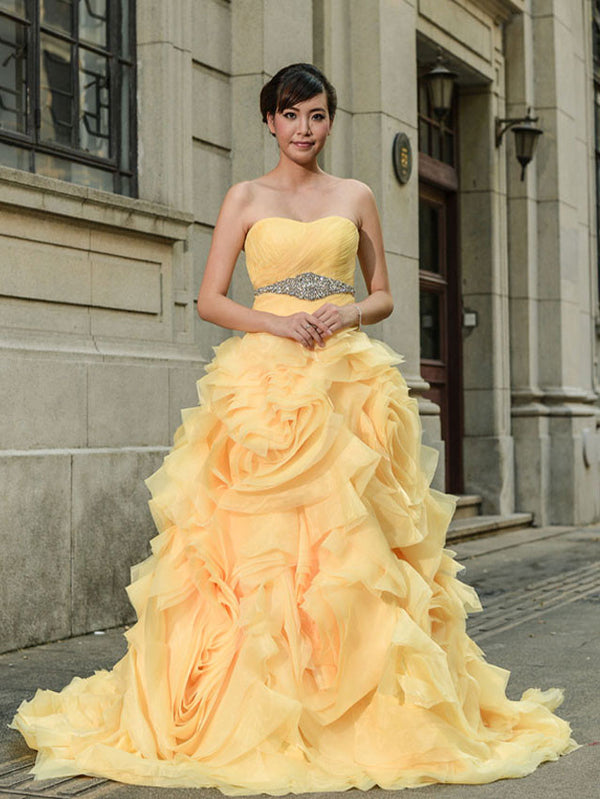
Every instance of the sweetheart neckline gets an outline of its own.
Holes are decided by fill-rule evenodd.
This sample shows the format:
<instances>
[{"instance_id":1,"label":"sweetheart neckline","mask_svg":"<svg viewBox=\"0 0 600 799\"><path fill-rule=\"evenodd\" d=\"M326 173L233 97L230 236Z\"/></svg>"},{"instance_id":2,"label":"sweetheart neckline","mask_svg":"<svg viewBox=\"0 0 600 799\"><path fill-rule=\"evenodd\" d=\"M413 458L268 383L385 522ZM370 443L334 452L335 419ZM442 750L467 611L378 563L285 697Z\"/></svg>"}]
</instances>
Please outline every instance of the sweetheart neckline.
<instances>
[{"instance_id":1,"label":"sweetheart neckline","mask_svg":"<svg viewBox=\"0 0 600 799\"><path fill-rule=\"evenodd\" d=\"M348 217L340 215L332 214L316 218L313 220L298 220L293 218L281 216L271 216L263 217L255 221L248 229L246 233L246 240L250 233L259 223L270 220L283 220L306 225L330 219L343 219L350 223L360 235L360 231L356 223Z\"/></svg>"}]
</instances>

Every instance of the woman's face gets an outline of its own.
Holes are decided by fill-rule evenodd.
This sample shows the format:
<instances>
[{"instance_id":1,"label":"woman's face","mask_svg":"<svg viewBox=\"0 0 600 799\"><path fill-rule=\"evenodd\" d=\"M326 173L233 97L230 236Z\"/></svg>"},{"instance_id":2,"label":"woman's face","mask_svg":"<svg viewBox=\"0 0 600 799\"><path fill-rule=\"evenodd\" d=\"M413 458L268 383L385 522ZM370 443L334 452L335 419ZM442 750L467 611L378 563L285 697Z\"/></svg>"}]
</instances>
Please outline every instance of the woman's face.
<instances>
[{"instance_id":1,"label":"woman's face","mask_svg":"<svg viewBox=\"0 0 600 799\"><path fill-rule=\"evenodd\" d=\"M305 163L314 159L324 146L332 125L327 106L327 97L324 91L308 99L276 112L275 116L268 114L267 121L270 131L275 134L279 145L280 151L297 163Z\"/></svg>"}]
</instances>

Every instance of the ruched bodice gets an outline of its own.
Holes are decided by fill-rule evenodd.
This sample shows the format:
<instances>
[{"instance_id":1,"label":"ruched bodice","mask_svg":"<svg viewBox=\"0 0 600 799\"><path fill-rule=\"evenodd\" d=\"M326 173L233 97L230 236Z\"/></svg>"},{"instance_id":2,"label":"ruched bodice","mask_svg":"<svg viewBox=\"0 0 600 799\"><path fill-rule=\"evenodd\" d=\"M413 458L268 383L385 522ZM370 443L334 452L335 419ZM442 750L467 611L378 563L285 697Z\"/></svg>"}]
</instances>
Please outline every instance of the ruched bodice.
<instances>
[{"instance_id":1,"label":"ruched bodice","mask_svg":"<svg viewBox=\"0 0 600 799\"><path fill-rule=\"evenodd\" d=\"M246 265L249 276L255 290L273 283L308 272L315 273L353 286L356 256L359 237L358 229L353 221L346 217L333 215L306 222L284 217L265 217L254 223L249 230L245 241Z\"/></svg>"}]
</instances>

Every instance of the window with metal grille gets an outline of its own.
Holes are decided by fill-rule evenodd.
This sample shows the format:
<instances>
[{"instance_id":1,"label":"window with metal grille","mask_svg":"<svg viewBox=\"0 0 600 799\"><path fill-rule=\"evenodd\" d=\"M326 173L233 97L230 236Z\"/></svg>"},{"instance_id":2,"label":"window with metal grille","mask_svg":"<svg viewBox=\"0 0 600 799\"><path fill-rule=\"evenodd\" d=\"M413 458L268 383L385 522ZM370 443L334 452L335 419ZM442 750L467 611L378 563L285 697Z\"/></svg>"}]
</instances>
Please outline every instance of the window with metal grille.
<instances>
[{"instance_id":1,"label":"window with metal grille","mask_svg":"<svg viewBox=\"0 0 600 799\"><path fill-rule=\"evenodd\" d=\"M130 196L137 196L136 158L135 47L135 0L0 0L0 164Z\"/></svg>"}]
</instances>

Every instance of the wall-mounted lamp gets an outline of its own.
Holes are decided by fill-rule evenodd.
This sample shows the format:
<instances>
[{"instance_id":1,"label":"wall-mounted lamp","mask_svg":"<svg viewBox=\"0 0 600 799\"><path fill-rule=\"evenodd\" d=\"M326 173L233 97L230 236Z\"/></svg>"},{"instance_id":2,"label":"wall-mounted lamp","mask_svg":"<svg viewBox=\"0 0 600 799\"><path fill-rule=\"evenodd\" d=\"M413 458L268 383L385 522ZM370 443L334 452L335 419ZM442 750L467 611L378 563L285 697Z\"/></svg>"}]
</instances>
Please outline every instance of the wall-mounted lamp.
<instances>
[{"instance_id":1,"label":"wall-mounted lamp","mask_svg":"<svg viewBox=\"0 0 600 799\"><path fill-rule=\"evenodd\" d=\"M543 130L535 126L533 123L538 121L538 117L531 117L532 108L528 107L527 117L517 118L508 118L504 119L496 118L495 122L496 126L496 147L500 146L503 134L511 127L515 135L515 142L516 156L522 167L520 180L523 181L527 164L532 160L536 147L539 136L543 134Z\"/></svg>"},{"instance_id":2,"label":"wall-mounted lamp","mask_svg":"<svg viewBox=\"0 0 600 799\"><path fill-rule=\"evenodd\" d=\"M457 74L448 69L443 63L444 58L440 47L439 52L437 57L435 66L422 76L426 83L430 104L437 118L441 120L447 116L450 111L452 104L452 97L454 85Z\"/></svg>"}]
</instances>

